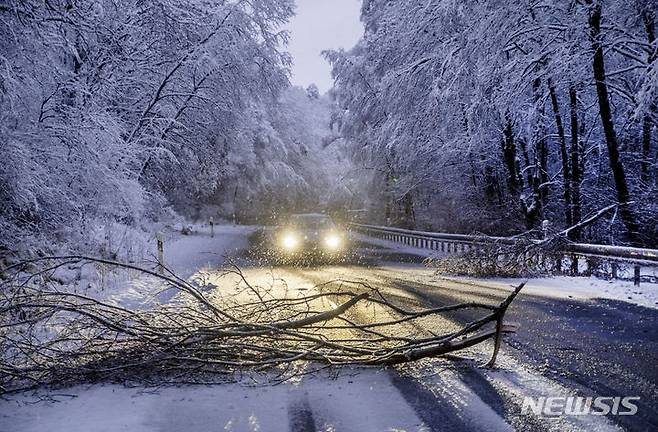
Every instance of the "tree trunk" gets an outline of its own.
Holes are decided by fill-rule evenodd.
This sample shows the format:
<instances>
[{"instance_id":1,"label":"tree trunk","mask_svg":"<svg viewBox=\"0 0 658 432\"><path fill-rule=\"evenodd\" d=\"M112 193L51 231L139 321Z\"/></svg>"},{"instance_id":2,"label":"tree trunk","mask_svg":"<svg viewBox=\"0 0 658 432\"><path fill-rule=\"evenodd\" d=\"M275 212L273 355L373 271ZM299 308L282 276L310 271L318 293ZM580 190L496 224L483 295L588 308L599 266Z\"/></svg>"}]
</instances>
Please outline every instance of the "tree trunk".
<instances>
[{"instance_id":1,"label":"tree trunk","mask_svg":"<svg viewBox=\"0 0 658 432\"><path fill-rule=\"evenodd\" d=\"M596 84L600 116L607 146L610 165L614 179L617 197L620 206L620 215L627 231L630 242L635 245L641 245L636 217L629 206L630 195L623 165L620 159L617 138L612 117L606 77L604 56L601 38L601 1L596 0L591 7L589 21L593 52L593 72Z\"/></svg>"},{"instance_id":2,"label":"tree trunk","mask_svg":"<svg viewBox=\"0 0 658 432\"><path fill-rule=\"evenodd\" d=\"M403 198L403 207L404 227L408 229L415 229L415 214L414 209L413 198L411 192L406 192Z\"/></svg>"},{"instance_id":3,"label":"tree trunk","mask_svg":"<svg viewBox=\"0 0 658 432\"><path fill-rule=\"evenodd\" d=\"M535 144L535 162L537 166L535 173L536 179L535 183L541 206L544 207L548 198L548 183L549 179L548 174L548 147L546 141L545 125L543 120L544 112L543 103L539 108L539 120L538 124L537 137ZM540 79L538 78L533 81L533 89L536 105L540 100Z\"/></svg>"},{"instance_id":4,"label":"tree trunk","mask_svg":"<svg viewBox=\"0 0 658 432\"><path fill-rule=\"evenodd\" d=\"M569 90L570 102L571 138L571 161L572 175L571 179L572 203L572 220L573 224L579 223L581 218L581 205L580 184L582 176L580 161L580 152L578 124L578 108L576 87L572 85ZM578 242L581 238L580 230L573 230L568 236L573 240Z\"/></svg>"},{"instance_id":5,"label":"tree trunk","mask_svg":"<svg viewBox=\"0 0 658 432\"><path fill-rule=\"evenodd\" d=\"M656 111L656 104L651 104L649 111L644 116L643 123L642 144L641 167L641 180L643 184L647 184L651 178L649 170L651 154L650 156L651 144L651 132L653 127L652 112ZM654 18L653 11L649 11L647 7L643 12L642 16L648 41L650 45L653 45L656 39L654 23ZM658 50L654 49L648 57L648 64L652 64L656 59L658 55Z\"/></svg>"},{"instance_id":6,"label":"tree trunk","mask_svg":"<svg viewBox=\"0 0 658 432\"><path fill-rule=\"evenodd\" d=\"M571 186L572 182L566 142L565 132L560 112L555 88L551 80L549 78L548 84L551 102L555 118L559 141L562 166L563 181L564 211L566 224L568 228L573 225L572 212Z\"/></svg>"},{"instance_id":7,"label":"tree trunk","mask_svg":"<svg viewBox=\"0 0 658 432\"><path fill-rule=\"evenodd\" d=\"M651 132L653 124L651 116L648 112L643 118L642 139L641 169L641 180L642 184L648 184L651 179L650 172L650 162L651 154L650 156L651 144Z\"/></svg>"},{"instance_id":8,"label":"tree trunk","mask_svg":"<svg viewBox=\"0 0 658 432\"><path fill-rule=\"evenodd\" d=\"M503 139L502 143L503 151L503 159L508 172L508 186L511 194L517 196L519 191L519 182L516 158L516 148L514 140L512 125L511 119L506 115L506 125L503 131Z\"/></svg>"},{"instance_id":9,"label":"tree trunk","mask_svg":"<svg viewBox=\"0 0 658 432\"><path fill-rule=\"evenodd\" d=\"M524 139L519 139L518 141L522 153L524 164L523 169L519 170L519 178L522 183L524 177L520 174L524 169L526 172L526 180L528 189L532 190L531 202L529 206L525 199L522 205L524 210L526 227L529 231L538 227L541 209L541 202L536 182L536 177L530 167L530 158L528 152L527 145Z\"/></svg>"}]
</instances>

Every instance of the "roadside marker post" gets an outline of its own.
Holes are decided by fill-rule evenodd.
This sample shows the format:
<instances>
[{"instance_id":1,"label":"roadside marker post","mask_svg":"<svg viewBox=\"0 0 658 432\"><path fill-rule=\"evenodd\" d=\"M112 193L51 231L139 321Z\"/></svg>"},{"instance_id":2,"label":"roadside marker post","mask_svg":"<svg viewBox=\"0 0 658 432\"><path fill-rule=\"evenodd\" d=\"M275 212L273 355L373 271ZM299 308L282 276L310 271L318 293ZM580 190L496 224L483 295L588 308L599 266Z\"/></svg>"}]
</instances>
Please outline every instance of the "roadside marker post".
<instances>
[{"instance_id":1,"label":"roadside marker post","mask_svg":"<svg viewBox=\"0 0 658 432\"><path fill-rule=\"evenodd\" d=\"M214 238L214 220L212 216L211 216L209 220L210 228L210 234L211 238Z\"/></svg>"},{"instance_id":2,"label":"roadside marker post","mask_svg":"<svg viewBox=\"0 0 658 432\"><path fill-rule=\"evenodd\" d=\"M635 265L634 268L634 286L638 286L640 285L641 277L641 268L639 265Z\"/></svg>"},{"instance_id":3,"label":"roadside marker post","mask_svg":"<svg viewBox=\"0 0 658 432\"><path fill-rule=\"evenodd\" d=\"M161 275L163 273L164 265L164 247L163 242L164 244L163 236L161 232L157 232L156 237L157 241L157 245L158 267L158 271Z\"/></svg>"}]
</instances>

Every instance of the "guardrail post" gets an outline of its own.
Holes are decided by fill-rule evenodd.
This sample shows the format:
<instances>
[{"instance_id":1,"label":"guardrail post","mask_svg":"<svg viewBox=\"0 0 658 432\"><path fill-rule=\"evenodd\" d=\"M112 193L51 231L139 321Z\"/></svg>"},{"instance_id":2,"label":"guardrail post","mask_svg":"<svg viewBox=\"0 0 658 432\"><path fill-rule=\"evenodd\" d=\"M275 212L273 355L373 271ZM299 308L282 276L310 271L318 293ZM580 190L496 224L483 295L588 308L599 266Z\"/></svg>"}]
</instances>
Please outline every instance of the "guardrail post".
<instances>
[{"instance_id":1,"label":"guardrail post","mask_svg":"<svg viewBox=\"0 0 658 432\"><path fill-rule=\"evenodd\" d=\"M618 267L617 263L613 261L612 263L611 261L611 278L613 279L617 279L618 271Z\"/></svg>"},{"instance_id":2,"label":"guardrail post","mask_svg":"<svg viewBox=\"0 0 658 432\"><path fill-rule=\"evenodd\" d=\"M639 286L640 285L641 273L640 275L641 269L639 265L635 265L634 268L634 284L635 286Z\"/></svg>"},{"instance_id":3,"label":"guardrail post","mask_svg":"<svg viewBox=\"0 0 658 432\"><path fill-rule=\"evenodd\" d=\"M579 269L578 256L576 255L572 255L571 258L571 267L570 271L573 276L577 276L579 273Z\"/></svg>"}]
</instances>

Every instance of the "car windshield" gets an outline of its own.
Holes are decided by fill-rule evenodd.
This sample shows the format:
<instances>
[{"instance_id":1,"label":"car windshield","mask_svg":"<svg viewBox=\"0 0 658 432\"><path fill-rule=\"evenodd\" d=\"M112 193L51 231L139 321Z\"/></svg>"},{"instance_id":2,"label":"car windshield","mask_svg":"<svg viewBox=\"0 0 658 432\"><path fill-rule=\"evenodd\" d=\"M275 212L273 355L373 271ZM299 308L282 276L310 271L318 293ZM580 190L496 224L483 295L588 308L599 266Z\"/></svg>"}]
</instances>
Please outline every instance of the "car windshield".
<instances>
[{"instance_id":1,"label":"car windshield","mask_svg":"<svg viewBox=\"0 0 658 432\"><path fill-rule=\"evenodd\" d=\"M318 214L305 214L303 215L295 215L291 216L290 220L290 224L295 227L301 229L330 229L334 227L333 223L329 217L324 215Z\"/></svg>"}]
</instances>

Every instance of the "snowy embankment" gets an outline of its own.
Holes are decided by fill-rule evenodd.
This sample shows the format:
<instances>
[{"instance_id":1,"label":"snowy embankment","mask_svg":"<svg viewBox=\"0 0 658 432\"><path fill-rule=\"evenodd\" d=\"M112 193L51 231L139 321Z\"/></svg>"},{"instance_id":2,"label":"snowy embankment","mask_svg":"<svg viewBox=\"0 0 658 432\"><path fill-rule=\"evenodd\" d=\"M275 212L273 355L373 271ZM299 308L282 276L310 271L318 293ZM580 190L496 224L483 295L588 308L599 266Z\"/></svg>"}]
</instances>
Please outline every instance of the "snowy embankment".
<instances>
[{"instance_id":1,"label":"snowy embankment","mask_svg":"<svg viewBox=\"0 0 658 432\"><path fill-rule=\"evenodd\" d=\"M621 301L646 307L658 309L658 284L650 283L643 283L639 286L634 286L632 281L618 280L605 280L594 277L585 277L556 276L527 279L517 278L496 278L484 280L487 285L505 287L527 281L526 285L523 290L524 294L531 295L564 299L574 299L587 300L604 299ZM483 280L465 277L449 277L455 280L461 280L467 283L474 283L483 282Z\"/></svg>"},{"instance_id":2,"label":"snowy embankment","mask_svg":"<svg viewBox=\"0 0 658 432\"><path fill-rule=\"evenodd\" d=\"M213 236L209 225L185 225L187 234L183 234L180 226L162 229L164 265L169 273L186 280L199 271L219 268L225 263L235 257L248 246L249 235L258 230L257 226L215 225ZM76 275L63 269L57 273L61 280L76 286L76 290L108 302L128 308L148 308L154 304L167 302L176 294L175 290L162 291L163 281L135 271L118 268L109 268L98 264ZM131 263L139 267L152 270L158 269L158 261L156 234L154 233L141 257Z\"/></svg>"},{"instance_id":3,"label":"snowy embankment","mask_svg":"<svg viewBox=\"0 0 658 432\"><path fill-rule=\"evenodd\" d=\"M449 279L458 280L468 283L483 283L504 288L527 281L523 294L565 299L579 299L584 300L605 299L621 301L647 307L658 309L658 284L654 283L643 282L640 286L635 286L631 280L607 280L594 277L579 276L575 277L567 276L561 276L530 278L489 278L485 279L459 276L450 276ZM395 242L369 237L361 234L351 233L352 237L358 241L393 250L401 253L434 258L448 256L448 254L426 249L412 247ZM658 280L658 267L643 268L642 272L646 275L653 275L654 279Z\"/></svg>"},{"instance_id":4,"label":"snowy embankment","mask_svg":"<svg viewBox=\"0 0 658 432\"><path fill-rule=\"evenodd\" d=\"M242 250L248 247L248 236L257 230L257 226L221 225L214 225L214 236L211 236L210 225L191 225L191 234L183 235L178 230L165 234L164 251L164 264L179 277L186 279L198 271L210 268L215 269ZM156 256L155 242L152 252Z\"/></svg>"}]
</instances>

